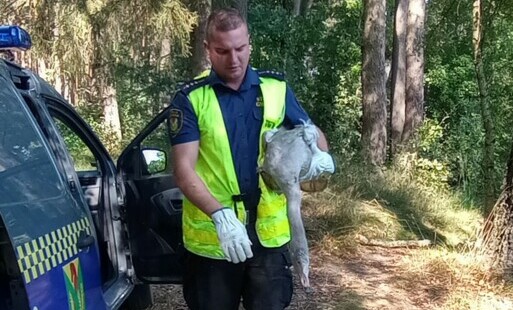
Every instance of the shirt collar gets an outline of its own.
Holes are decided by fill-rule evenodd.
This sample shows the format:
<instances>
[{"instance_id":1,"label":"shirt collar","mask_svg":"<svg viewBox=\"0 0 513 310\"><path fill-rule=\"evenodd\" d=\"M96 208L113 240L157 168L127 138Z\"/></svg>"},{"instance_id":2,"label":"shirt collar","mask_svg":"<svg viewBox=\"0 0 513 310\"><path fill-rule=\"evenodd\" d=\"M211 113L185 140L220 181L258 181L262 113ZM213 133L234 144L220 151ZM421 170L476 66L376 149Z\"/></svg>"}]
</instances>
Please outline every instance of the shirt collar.
<instances>
[{"instance_id":1,"label":"shirt collar","mask_svg":"<svg viewBox=\"0 0 513 310\"><path fill-rule=\"evenodd\" d=\"M260 80L258 74L255 70L255 69L250 66L248 66L246 72L246 74L241 85L239 89L239 91L245 91L251 88L251 86L258 85L260 84ZM211 86L220 85L227 87L224 81L218 76L216 72L212 69L208 77L208 82Z\"/></svg>"}]
</instances>

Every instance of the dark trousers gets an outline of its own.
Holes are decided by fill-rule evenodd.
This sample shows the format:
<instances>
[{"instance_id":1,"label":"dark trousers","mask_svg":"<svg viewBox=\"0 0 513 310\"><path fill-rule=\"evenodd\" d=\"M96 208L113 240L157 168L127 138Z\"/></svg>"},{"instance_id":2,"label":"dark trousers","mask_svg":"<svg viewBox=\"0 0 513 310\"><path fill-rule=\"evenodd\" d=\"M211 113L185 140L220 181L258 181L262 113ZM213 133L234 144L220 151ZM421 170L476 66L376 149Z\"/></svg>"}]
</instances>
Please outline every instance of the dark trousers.
<instances>
[{"instance_id":1,"label":"dark trousers","mask_svg":"<svg viewBox=\"0 0 513 310\"><path fill-rule=\"evenodd\" d=\"M288 250L274 251L265 249L255 253L254 257L242 263L234 264L225 260L218 260L202 257L188 252L186 256L186 267L183 286L184 297L189 308L193 310L238 310L241 299L246 310L282 310L290 304L293 286L292 281L290 258Z\"/></svg>"}]
</instances>

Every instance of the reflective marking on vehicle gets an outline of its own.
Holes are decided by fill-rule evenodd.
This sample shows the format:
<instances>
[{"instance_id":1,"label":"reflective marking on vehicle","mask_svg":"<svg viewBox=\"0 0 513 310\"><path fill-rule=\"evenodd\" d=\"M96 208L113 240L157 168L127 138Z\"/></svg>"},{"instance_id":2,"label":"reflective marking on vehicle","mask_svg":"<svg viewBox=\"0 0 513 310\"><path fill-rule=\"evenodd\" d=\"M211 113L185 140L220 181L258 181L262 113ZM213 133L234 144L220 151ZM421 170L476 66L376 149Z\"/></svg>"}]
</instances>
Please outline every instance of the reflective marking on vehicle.
<instances>
[{"instance_id":1,"label":"reflective marking on vehicle","mask_svg":"<svg viewBox=\"0 0 513 310\"><path fill-rule=\"evenodd\" d=\"M18 265L23 276L27 284L36 279L63 262L77 254L79 250L76 245L80 232L85 231L88 236L91 232L88 220L84 217L76 222L69 224L49 233L27 242L16 247L18 258Z\"/></svg>"}]
</instances>

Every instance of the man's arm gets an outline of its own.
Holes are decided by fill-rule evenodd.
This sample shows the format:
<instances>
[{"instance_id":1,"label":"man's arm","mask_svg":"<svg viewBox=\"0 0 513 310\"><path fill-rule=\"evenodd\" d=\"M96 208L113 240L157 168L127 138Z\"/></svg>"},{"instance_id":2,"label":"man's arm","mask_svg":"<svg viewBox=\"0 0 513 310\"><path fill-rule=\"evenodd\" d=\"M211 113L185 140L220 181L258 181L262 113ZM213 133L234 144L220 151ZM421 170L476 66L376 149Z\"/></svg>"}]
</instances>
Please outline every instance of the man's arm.
<instances>
[{"instance_id":1,"label":"man's arm","mask_svg":"<svg viewBox=\"0 0 513 310\"><path fill-rule=\"evenodd\" d=\"M212 195L194 169L198 158L199 150L199 141L196 140L191 142L176 144L172 147L174 168L175 177L178 185L184 195L197 207L212 218L214 224L216 229L220 244L226 259L230 262L237 263L247 261L245 260L254 256L251 247L252 244L249 238L245 226L238 219L233 209L229 208L224 208L220 204Z\"/></svg>"},{"instance_id":2,"label":"man's arm","mask_svg":"<svg viewBox=\"0 0 513 310\"><path fill-rule=\"evenodd\" d=\"M317 145L321 151L325 151L326 153L329 149L329 146L325 135L320 128L316 126L317 130L319 134L319 139L318 137Z\"/></svg>"},{"instance_id":3,"label":"man's arm","mask_svg":"<svg viewBox=\"0 0 513 310\"><path fill-rule=\"evenodd\" d=\"M180 189L185 196L196 206L209 216L215 211L222 208L221 204L212 196L203 182L194 169L198 158L199 148L199 140L186 143L179 144L172 146L173 163L175 178Z\"/></svg>"}]
</instances>

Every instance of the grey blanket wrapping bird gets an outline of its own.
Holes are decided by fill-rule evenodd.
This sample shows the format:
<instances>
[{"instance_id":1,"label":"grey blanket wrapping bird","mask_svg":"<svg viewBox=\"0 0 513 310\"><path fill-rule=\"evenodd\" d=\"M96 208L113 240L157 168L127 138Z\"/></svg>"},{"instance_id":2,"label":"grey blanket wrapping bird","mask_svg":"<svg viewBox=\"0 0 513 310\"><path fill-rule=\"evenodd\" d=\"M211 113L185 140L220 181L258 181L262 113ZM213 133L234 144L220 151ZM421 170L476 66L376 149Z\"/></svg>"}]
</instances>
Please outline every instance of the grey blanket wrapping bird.
<instances>
[{"instance_id":1,"label":"grey blanket wrapping bird","mask_svg":"<svg viewBox=\"0 0 513 310\"><path fill-rule=\"evenodd\" d=\"M259 169L266 182L271 189L284 193L287 199L288 216L291 228L291 240L289 246L294 268L298 274L302 285L306 289L310 289L309 272L310 259L308 245L301 215L301 183L322 178L333 173L335 169L332 157L326 152L321 151L317 146L319 135L316 126L309 122L289 130L282 128L269 131L264 134L265 146L265 155L263 163Z\"/></svg>"}]
</instances>

